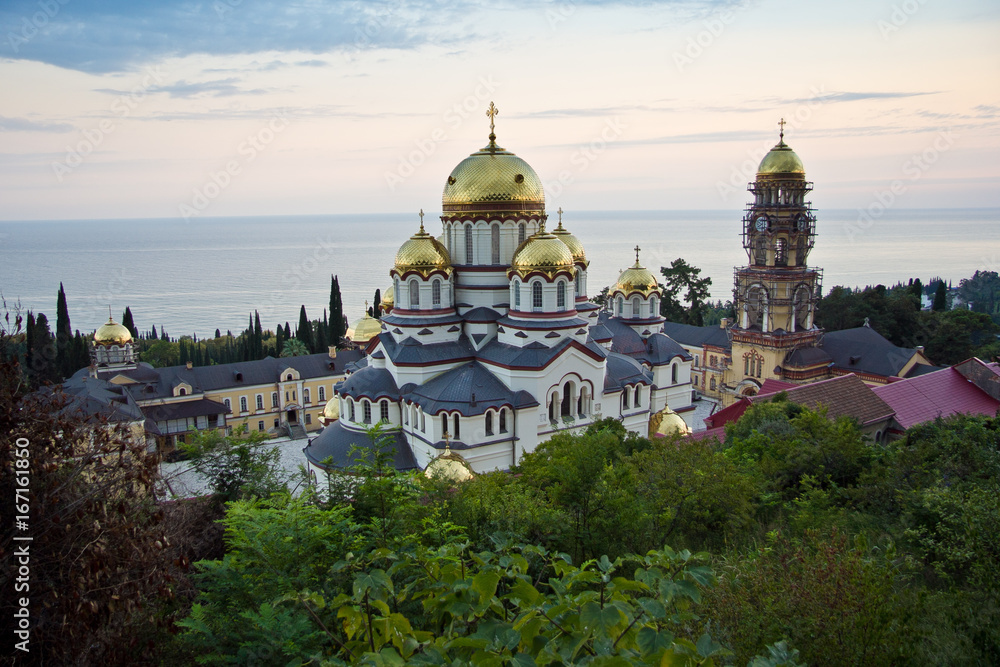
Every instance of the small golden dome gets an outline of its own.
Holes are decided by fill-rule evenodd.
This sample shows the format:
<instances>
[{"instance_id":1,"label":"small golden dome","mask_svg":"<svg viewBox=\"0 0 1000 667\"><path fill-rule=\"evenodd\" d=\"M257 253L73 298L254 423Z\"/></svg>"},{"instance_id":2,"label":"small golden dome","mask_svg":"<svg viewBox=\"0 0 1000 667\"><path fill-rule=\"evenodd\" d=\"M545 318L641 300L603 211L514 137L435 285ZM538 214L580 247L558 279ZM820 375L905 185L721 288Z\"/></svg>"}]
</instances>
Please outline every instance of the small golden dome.
<instances>
[{"instance_id":1,"label":"small golden dome","mask_svg":"<svg viewBox=\"0 0 1000 667\"><path fill-rule=\"evenodd\" d=\"M669 436L678 433L685 435L692 431L681 416L674 412L669 408L665 408L650 418L649 429L650 436L656 435L665 436Z\"/></svg>"},{"instance_id":2,"label":"small golden dome","mask_svg":"<svg viewBox=\"0 0 1000 667\"><path fill-rule=\"evenodd\" d=\"M366 343L381 333L381 321L367 314L355 325L351 339L355 343Z\"/></svg>"},{"instance_id":3,"label":"small golden dome","mask_svg":"<svg viewBox=\"0 0 1000 667\"><path fill-rule=\"evenodd\" d=\"M531 272L539 271L551 277L559 272L574 272L574 258L570 250L562 240L553 234L545 231L543 223L539 231L524 241L514 253L509 274L516 273L523 278Z\"/></svg>"},{"instance_id":4,"label":"small golden dome","mask_svg":"<svg viewBox=\"0 0 1000 667\"><path fill-rule=\"evenodd\" d=\"M778 143L763 158L758 168L758 175L799 174L804 176L805 172L803 163L794 151L783 142L783 134Z\"/></svg>"},{"instance_id":5,"label":"small golden dome","mask_svg":"<svg viewBox=\"0 0 1000 667\"><path fill-rule=\"evenodd\" d=\"M394 286L390 285L382 294L380 305L383 310L387 311L392 309L394 305Z\"/></svg>"},{"instance_id":6,"label":"small golden dome","mask_svg":"<svg viewBox=\"0 0 1000 667\"><path fill-rule=\"evenodd\" d=\"M107 346L114 345L124 345L133 341L132 335L126 327L116 322L109 316L109 321L97 329L94 336L94 340L95 344Z\"/></svg>"},{"instance_id":7,"label":"small golden dome","mask_svg":"<svg viewBox=\"0 0 1000 667\"><path fill-rule=\"evenodd\" d=\"M338 420L340 415L339 410L339 398L334 395L327 403L323 412L323 417L327 423Z\"/></svg>"},{"instance_id":8,"label":"small golden dome","mask_svg":"<svg viewBox=\"0 0 1000 667\"><path fill-rule=\"evenodd\" d=\"M581 264L585 267L589 266L589 261L587 260L584 248L580 240L563 227L561 218L558 225L552 233L567 246L570 251L574 261L577 264Z\"/></svg>"},{"instance_id":9,"label":"small golden dome","mask_svg":"<svg viewBox=\"0 0 1000 667\"><path fill-rule=\"evenodd\" d=\"M442 478L454 482L461 482L473 478L475 474L468 462L459 454L451 451L447 446L445 452L430 461L424 471L425 476L429 478Z\"/></svg>"},{"instance_id":10,"label":"small golden dome","mask_svg":"<svg viewBox=\"0 0 1000 667\"><path fill-rule=\"evenodd\" d=\"M442 210L445 215L475 211L544 212L544 190L540 179L529 164L514 154L498 146L495 142L495 136L491 134L490 143L479 151L470 155L453 169L445 184L442 197Z\"/></svg>"},{"instance_id":11,"label":"small golden dome","mask_svg":"<svg viewBox=\"0 0 1000 667\"><path fill-rule=\"evenodd\" d=\"M396 254L394 271L401 275L411 271L417 272L426 278L434 271L443 271L448 274L452 271L449 253L444 245L425 231L422 222L419 231L402 245Z\"/></svg>"},{"instance_id":12,"label":"small golden dome","mask_svg":"<svg viewBox=\"0 0 1000 667\"><path fill-rule=\"evenodd\" d=\"M619 276L612 293L621 293L628 295L635 292L639 292L644 296L648 296L655 292L659 292L659 286L656 278L653 273L641 265L638 258L639 249L637 245L635 249L636 253L636 261L633 266L623 271Z\"/></svg>"}]
</instances>

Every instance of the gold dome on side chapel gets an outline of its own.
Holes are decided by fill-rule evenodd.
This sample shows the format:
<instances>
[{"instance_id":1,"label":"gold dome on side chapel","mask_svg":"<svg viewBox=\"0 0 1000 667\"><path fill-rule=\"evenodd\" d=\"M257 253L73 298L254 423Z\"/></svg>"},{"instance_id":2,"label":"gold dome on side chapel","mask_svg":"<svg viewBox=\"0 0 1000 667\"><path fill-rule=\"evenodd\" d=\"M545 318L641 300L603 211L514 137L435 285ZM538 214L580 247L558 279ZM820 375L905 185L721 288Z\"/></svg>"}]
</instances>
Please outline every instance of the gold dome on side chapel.
<instances>
[{"instance_id":1,"label":"gold dome on side chapel","mask_svg":"<svg viewBox=\"0 0 1000 667\"><path fill-rule=\"evenodd\" d=\"M683 418L669 408L665 408L651 417L649 423L649 437L656 435L665 436L669 436L675 433L679 433L685 435L691 432Z\"/></svg>"},{"instance_id":2,"label":"gold dome on side chapel","mask_svg":"<svg viewBox=\"0 0 1000 667\"><path fill-rule=\"evenodd\" d=\"M327 423L328 423L338 420L340 415L339 408L339 398L334 395L327 403L323 412L323 417Z\"/></svg>"},{"instance_id":3,"label":"gold dome on side chapel","mask_svg":"<svg viewBox=\"0 0 1000 667\"><path fill-rule=\"evenodd\" d=\"M108 322L98 328L94 335L94 344L107 346L116 345L122 346L133 341L132 335L126 327L116 322L109 316Z\"/></svg>"},{"instance_id":4,"label":"gold dome on side chapel","mask_svg":"<svg viewBox=\"0 0 1000 667\"><path fill-rule=\"evenodd\" d=\"M479 211L500 212L544 212L544 192L541 180L531 166L521 158L497 145L493 120L498 112L492 102L487 113L491 120L491 131L488 145L466 158L455 167L447 178L442 195L442 211L445 216Z\"/></svg>"},{"instance_id":5,"label":"gold dome on side chapel","mask_svg":"<svg viewBox=\"0 0 1000 667\"><path fill-rule=\"evenodd\" d=\"M391 310L394 306L394 286L390 285L387 289L382 292L380 307L384 310Z\"/></svg>"},{"instance_id":6,"label":"gold dome on side chapel","mask_svg":"<svg viewBox=\"0 0 1000 667\"><path fill-rule=\"evenodd\" d=\"M452 452L448 446L444 453L430 461L424 471L425 476L429 478L441 478L453 482L461 482L473 478L475 474L466 460L460 454Z\"/></svg>"},{"instance_id":7,"label":"gold dome on side chapel","mask_svg":"<svg viewBox=\"0 0 1000 667\"><path fill-rule=\"evenodd\" d=\"M636 261L634 265L621 273L612 292L620 292L626 295L636 292L640 293L644 296L648 296L655 292L659 292L659 286L656 278L653 273L641 265L638 258L639 248L636 246Z\"/></svg>"},{"instance_id":8,"label":"gold dome on side chapel","mask_svg":"<svg viewBox=\"0 0 1000 667\"><path fill-rule=\"evenodd\" d=\"M758 168L758 175L768 175L789 174L804 175L805 171L803 163L797 155L783 140L783 133L784 119L779 124L781 128L779 135L779 141L763 158Z\"/></svg>"},{"instance_id":9,"label":"gold dome on side chapel","mask_svg":"<svg viewBox=\"0 0 1000 667\"><path fill-rule=\"evenodd\" d=\"M569 248L560 238L546 231L542 222L539 231L524 241L515 251L508 276L516 274L523 278L533 272L541 272L551 277L560 272L575 273L574 258Z\"/></svg>"},{"instance_id":10,"label":"gold dome on side chapel","mask_svg":"<svg viewBox=\"0 0 1000 667\"><path fill-rule=\"evenodd\" d=\"M366 343L381 333L381 322L367 313L355 326L350 340L355 343Z\"/></svg>"},{"instance_id":11,"label":"gold dome on side chapel","mask_svg":"<svg viewBox=\"0 0 1000 667\"><path fill-rule=\"evenodd\" d=\"M433 272L440 271L450 274L452 270L450 256L445 246L431 235L425 231L423 224L423 210L420 214L421 220L419 231L402 245L396 253L394 271L401 275L411 271L419 273L426 278Z\"/></svg>"},{"instance_id":12,"label":"gold dome on side chapel","mask_svg":"<svg viewBox=\"0 0 1000 667\"><path fill-rule=\"evenodd\" d=\"M551 233L565 244L570 251L574 261L577 264L581 264L585 267L589 266L589 261L587 260L584 248L580 240L562 226L562 209L558 209L559 221L558 225Z\"/></svg>"}]
</instances>

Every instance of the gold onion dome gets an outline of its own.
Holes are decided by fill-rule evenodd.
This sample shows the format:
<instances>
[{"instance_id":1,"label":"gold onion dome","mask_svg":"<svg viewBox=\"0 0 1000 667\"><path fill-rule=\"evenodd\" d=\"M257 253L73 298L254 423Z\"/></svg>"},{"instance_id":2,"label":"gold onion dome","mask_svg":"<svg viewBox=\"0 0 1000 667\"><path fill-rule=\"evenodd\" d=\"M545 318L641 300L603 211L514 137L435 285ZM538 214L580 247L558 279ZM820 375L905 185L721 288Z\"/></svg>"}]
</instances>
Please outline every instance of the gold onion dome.
<instances>
[{"instance_id":1,"label":"gold onion dome","mask_svg":"<svg viewBox=\"0 0 1000 667\"><path fill-rule=\"evenodd\" d=\"M690 429L682 417L669 408L665 408L650 419L649 430L650 438L654 435L669 436L675 433L679 433L683 435L690 433Z\"/></svg>"},{"instance_id":2,"label":"gold onion dome","mask_svg":"<svg viewBox=\"0 0 1000 667\"><path fill-rule=\"evenodd\" d=\"M451 262L449 254L445 246L424 230L422 219L423 215L421 210L421 222L419 231L402 245L397 252L395 259L395 271L400 274L415 271L426 277L435 271L451 272Z\"/></svg>"},{"instance_id":3,"label":"gold onion dome","mask_svg":"<svg viewBox=\"0 0 1000 667\"><path fill-rule=\"evenodd\" d=\"M449 445L444 453L430 461L424 471L425 476L429 478L439 478L454 482L461 482L473 478L475 474L466 460L459 454L451 452Z\"/></svg>"},{"instance_id":4,"label":"gold onion dome","mask_svg":"<svg viewBox=\"0 0 1000 667\"><path fill-rule=\"evenodd\" d=\"M551 233L565 244L570 251L575 263L581 264L585 267L589 265L589 261L587 260L584 248L580 240L563 227L561 218L562 210L560 207L559 212L559 222L557 227Z\"/></svg>"},{"instance_id":5,"label":"gold onion dome","mask_svg":"<svg viewBox=\"0 0 1000 667\"><path fill-rule=\"evenodd\" d=\"M784 119L778 124L782 127L779 137L779 141L765 156L760 163L757 174L761 175L784 174L805 174L804 166L801 160L797 155L783 140L783 133Z\"/></svg>"},{"instance_id":6,"label":"gold onion dome","mask_svg":"<svg viewBox=\"0 0 1000 667\"><path fill-rule=\"evenodd\" d=\"M98 328L94 335L94 340L95 344L108 346L111 345L122 345L132 342L132 336L129 330L124 326L116 322L109 316L108 322Z\"/></svg>"},{"instance_id":7,"label":"gold onion dome","mask_svg":"<svg viewBox=\"0 0 1000 667\"><path fill-rule=\"evenodd\" d=\"M327 403L323 412L323 416L327 423L338 420L340 415L339 408L339 398L334 395Z\"/></svg>"},{"instance_id":8,"label":"gold onion dome","mask_svg":"<svg viewBox=\"0 0 1000 667\"><path fill-rule=\"evenodd\" d=\"M383 310L391 310L394 305L394 286L390 285L382 294L380 305Z\"/></svg>"},{"instance_id":9,"label":"gold onion dome","mask_svg":"<svg viewBox=\"0 0 1000 667\"><path fill-rule=\"evenodd\" d=\"M641 265L638 258L639 247L635 247L636 255L636 261L633 266L623 271L619 276L613 292L621 292L627 295L634 292L639 292L646 296L659 291L657 280L653 273Z\"/></svg>"},{"instance_id":10,"label":"gold onion dome","mask_svg":"<svg viewBox=\"0 0 1000 667\"><path fill-rule=\"evenodd\" d=\"M473 211L544 212L544 190L540 179L531 166L513 153L497 145L494 132L493 119L498 112L492 103L487 114L491 119L491 131L488 145L466 158L453 169L446 182L442 196L442 209L445 215Z\"/></svg>"},{"instance_id":11,"label":"gold onion dome","mask_svg":"<svg viewBox=\"0 0 1000 667\"><path fill-rule=\"evenodd\" d=\"M552 233L546 232L543 222L539 231L524 241L515 252L512 261L510 271L523 277L533 272L543 272L551 277L559 272L573 272L574 266L574 258L572 253L565 243Z\"/></svg>"},{"instance_id":12,"label":"gold onion dome","mask_svg":"<svg viewBox=\"0 0 1000 667\"><path fill-rule=\"evenodd\" d=\"M355 343L365 343L369 341L380 334L381 330L381 322L377 319L366 313L364 317L360 320L354 328L351 340Z\"/></svg>"}]
</instances>

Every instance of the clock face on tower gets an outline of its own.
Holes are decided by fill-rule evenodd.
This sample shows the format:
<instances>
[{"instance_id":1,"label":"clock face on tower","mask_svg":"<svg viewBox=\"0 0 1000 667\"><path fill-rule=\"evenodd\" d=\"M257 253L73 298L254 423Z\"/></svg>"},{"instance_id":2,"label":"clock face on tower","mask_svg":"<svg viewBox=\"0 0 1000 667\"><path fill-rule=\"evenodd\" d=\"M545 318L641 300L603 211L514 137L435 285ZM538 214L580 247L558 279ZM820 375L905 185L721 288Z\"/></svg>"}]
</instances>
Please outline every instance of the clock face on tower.
<instances>
[{"instance_id":1,"label":"clock face on tower","mask_svg":"<svg viewBox=\"0 0 1000 667\"><path fill-rule=\"evenodd\" d=\"M767 219L762 216L757 218L754 224L757 231L762 232L766 230L768 225Z\"/></svg>"}]
</instances>

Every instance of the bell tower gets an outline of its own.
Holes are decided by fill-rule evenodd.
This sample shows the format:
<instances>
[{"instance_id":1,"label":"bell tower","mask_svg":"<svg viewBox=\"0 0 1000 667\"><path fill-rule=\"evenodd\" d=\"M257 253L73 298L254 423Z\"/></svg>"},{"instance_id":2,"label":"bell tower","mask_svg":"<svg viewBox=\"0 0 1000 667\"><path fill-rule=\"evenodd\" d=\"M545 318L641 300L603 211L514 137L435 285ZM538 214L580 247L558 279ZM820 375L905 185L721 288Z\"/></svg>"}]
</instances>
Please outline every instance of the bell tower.
<instances>
[{"instance_id":1,"label":"bell tower","mask_svg":"<svg viewBox=\"0 0 1000 667\"><path fill-rule=\"evenodd\" d=\"M806 180L803 162L783 141L783 118L780 123L779 141L761 161L754 181L747 186L753 198L744 211L742 236L749 265L736 269L734 279L734 297L736 321L730 331L732 346L732 364L726 386L734 396L755 394L765 378L773 378L788 381L807 381L826 375L826 366L819 363L815 369L802 365L802 359L808 360L810 355L793 355L793 351L817 346L823 333L814 323L817 302L821 294L821 271L807 267L807 259L815 241L816 219L807 196L814 186Z\"/></svg>"}]
</instances>

